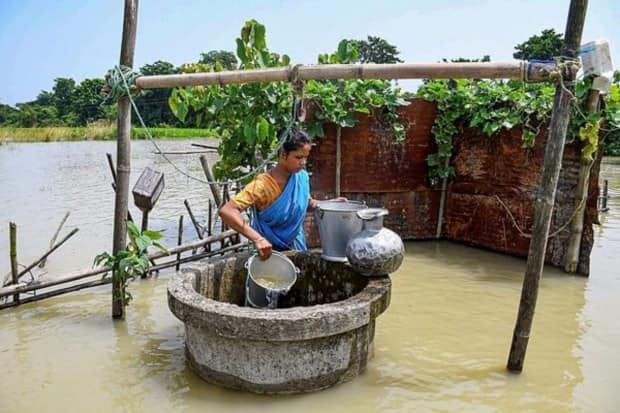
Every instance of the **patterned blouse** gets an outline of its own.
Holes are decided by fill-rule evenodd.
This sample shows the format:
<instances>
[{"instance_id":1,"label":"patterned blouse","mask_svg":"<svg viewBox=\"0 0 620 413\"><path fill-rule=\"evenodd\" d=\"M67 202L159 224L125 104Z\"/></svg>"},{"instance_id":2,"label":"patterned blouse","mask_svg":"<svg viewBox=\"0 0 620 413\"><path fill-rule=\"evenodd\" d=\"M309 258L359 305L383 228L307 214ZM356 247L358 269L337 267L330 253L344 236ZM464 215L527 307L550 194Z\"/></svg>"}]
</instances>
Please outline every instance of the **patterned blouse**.
<instances>
[{"instance_id":1,"label":"patterned blouse","mask_svg":"<svg viewBox=\"0 0 620 413\"><path fill-rule=\"evenodd\" d=\"M230 199L243 210L244 210L251 206L255 206L260 212L269 206L280 196L282 189L271 175L267 173L261 173L255 177L252 181L245 186L243 190Z\"/></svg>"}]
</instances>

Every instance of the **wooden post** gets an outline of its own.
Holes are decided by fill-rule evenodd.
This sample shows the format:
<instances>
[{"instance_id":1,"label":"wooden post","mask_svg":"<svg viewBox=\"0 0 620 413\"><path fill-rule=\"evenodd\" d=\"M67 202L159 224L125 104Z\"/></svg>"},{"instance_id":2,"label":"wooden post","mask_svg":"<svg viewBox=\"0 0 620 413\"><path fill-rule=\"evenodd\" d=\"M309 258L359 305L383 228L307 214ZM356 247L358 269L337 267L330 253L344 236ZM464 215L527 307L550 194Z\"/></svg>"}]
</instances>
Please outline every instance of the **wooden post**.
<instances>
[{"instance_id":1,"label":"wooden post","mask_svg":"<svg viewBox=\"0 0 620 413\"><path fill-rule=\"evenodd\" d=\"M130 173L130 145L131 123L131 109L129 97L125 96L119 99L117 128L118 132L117 147L117 188L115 196L115 210L113 244L113 255L117 254L126 247L126 220L128 209L129 177ZM138 0L125 0L123 28L120 58L120 65L129 67L133 67L134 54L137 24ZM112 317L119 318L124 318L124 309L122 303L120 282L112 282Z\"/></svg>"},{"instance_id":2,"label":"wooden post","mask_svg":"<svg viewBox=\"0 0 620 413\"><path fill-rule=\"evenodd\" d=\"M442 178L441 189L440 206L439 204L438 218L436 230L436 239L441 238L442 234L443 221L444 215L447 192L448 176ZM448 169L450 162L450 158L448 155L444 160L444 168Z\"/></svg>"},{"instance_id":3,"label":"wooden post","mask_svg":"<svg viewBox=\"0 0 620 413\"><path fill-rule=\"evenodd\" d=\"M508 370L515 372L521 372L522 370L536 305L539 283L544 264L545 253L563 152L566 133L569 121L573 96L561 85L557 85L555 94L553 111L550 123L548 140L546 145L541 184L537 194L535 216L532 237L530 243L517 320L514 331L507 366ZM579 51L587 6L587 0L571 0L565 33L565 37L562 55L571 58L577 58ZM573 82L577 70L569 70L564 80Z\"/></svg>"},{"instance_id":4,"label":"wooden post","mask_svg":"<svg viewBox=\"0 0 620 413\"><path fill-rule=\"evenodd\" d=\"M579 173L579 179L575 199L575 205L576 211L571 224L571 234L567 251L565 266L564 268L566 272L573 273L577 272L581 245L588 194L590 173L594 161L586 159L582 156ZM586 109L588 113L595 113L598 109L600 91L593 89L589 92Z\"/></svg>"},{"instance_id":5,"label":"wooden post","mask_svg":"<svg viewBox=\"0 0 620 413\"><path fill-rule=\"evenodd\" d=\"M200 160L203 171L209 183L209 186L211 190L214 200L216 204L217 208L219 208L223 205L222 196L220 192L217 184L211 182L215 182L214 176L211 169L207 159L205 155L201 155Z\"/></svg>"},{"instance_id":6,"label":"wooden post","mask_svg":"<svg viewBox=\"0 0 620 413\"><path fill-rule=\"evenodd\" d=\"M10 244L10 262L11 268L12 282L14 285L18 284L18 268L16 246L16 237L17 228L15 222L9 222ZM19 302L19 293L13 294L13 299L15 302Z\"/></svg>"},{"instance_id":7,"label":"wooden post","mask_svg":"<svg viewBox=\"0 0 620 413\"><path fill-rule=\"evenodd\" d=\"M606 178L603 183L603 189L602 193L603 193L601 201L601 212L607 212L609 208L608 207L607 205L608 201L608 181Z\"/></svg>"},{"instance_id":8,"label":"wooden post","mask_svg":"<svg viewBox=\"0 0 620 413\"><path fill-rule=\"evenodd\" d=\"M335 183L335 196L340 198L341 194L341 130L341 126L337 126L336 141L336 160Z\"/></svg>"},{"instance_id":9,"label":"wooden post","mask_svg":"<svg viewBox=\"0 0 620 413\"><path fill-rule=\"evenodd\" d=\"M65 215L61 221L56 231L50 241L49 245L49 249L51 249L54 245L57 238L64 224L68 218L70 214L70 211L67 211ZM46 258L44 258L39 264L39 268L44 268L46 262Z\"/></svg>"},{"instance_id":10,"label":"wooden post","mask_svg":"<svg viewBox=\"0 0 620 413\"><path fill-rule=\"evenodd\" d=\"M177 244L178 246L182 245L183 233L183 215L180 215L179 219L178 230L178 240ZM176 268L175 266L176 271L179 271L180 267L181 259L181 252L177 252L177 261Z\"/></svg>"},{"instance_id":11,"label":"wooden post","mask_svg":"<svg viewBox=\"0 0 620 413\"><path fill-rule=\"evenodd\" d=\"M204 234L203 230L198 223L190 207L188 200L184 200L184 204L187 210L193 225L195 229L199 239L203 239L204 238Z\"/></svg>"}]
</instances>

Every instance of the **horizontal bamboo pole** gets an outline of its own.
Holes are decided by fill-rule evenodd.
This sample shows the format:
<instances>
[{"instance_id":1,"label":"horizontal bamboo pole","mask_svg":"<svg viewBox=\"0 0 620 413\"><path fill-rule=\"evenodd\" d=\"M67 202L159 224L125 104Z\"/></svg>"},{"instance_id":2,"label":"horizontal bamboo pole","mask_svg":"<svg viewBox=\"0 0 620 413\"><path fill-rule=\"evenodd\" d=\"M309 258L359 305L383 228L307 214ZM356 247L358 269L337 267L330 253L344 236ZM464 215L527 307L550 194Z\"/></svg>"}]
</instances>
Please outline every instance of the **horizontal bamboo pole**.
<instances>
[{"instance_id":1,"label":"horizontal bamboo pole","mask_svg":"<svg viewBox=\"0 0 620 413\"><path fill-rule=\"evenodd\" d=\"M40 289L89 277L107 272L109 270L98 268L84 272L74 273L54 280L32 284L21 283L2 288L0 288L0 297L4 297L12 294L26 292ZM172 255L181 252L202 247L208 244L214 243L230 237L236 233L233 229L225 232L210 236L204 239L169 249L167 252L159 252L148 255L149 259L152 260ZM177 261L173 259L170 263L171 267ZM218 250L212 252L216 254Z\"/></svg>"},{"instance_id":2,"label":"horizontal bamboo pole","mask_svg":"<svg viewBox=\"0 0 620 413\"><path fill-rule=\"evenodd\" d=\"M141 76L136 79L136 85L141 89L193 86L216 84L216 85L281 81L343 79L459 79L463 78L490 79L518 79L537 82L549 80L549 72L557 67L554 63L548 63L519 61L505 63L485 62L459 63L429 63L360 64L306 65L301 65L273 68L197 73L145 76Z\"/></svg>"},{"instance_id":3,"label":"horizontal bamboo pole","mask_svg":"<svg viewBox=\"0 0 620 413\"><path fill-rule=\"evenodd\" d=\"M111 283L111 278L109 278L95 280L58 289L37 294L33 296L25 298L21 297L20 301L13 301L6 303L0 304L0 310L22 304L56 296L67 293L98 286L105 285ZM210 252L201 253L194 256L182 258L180 262L183 263L192 261L197 259L206 258L246 247L249 243L245 242L243 243L235 244L228 247ZM168 262L160 264L150 268L149 271L157 271L166 268L176 266L177 260L173 260ZM104 270L92 271L101 274ZM37 289L41 289L41 285L36 285ZM88 276L96 275L95 273ZM53 285L60 284L60 282L55 284ZM68 281L64 280L63 283Z\"/></svg>"}]
</instances>

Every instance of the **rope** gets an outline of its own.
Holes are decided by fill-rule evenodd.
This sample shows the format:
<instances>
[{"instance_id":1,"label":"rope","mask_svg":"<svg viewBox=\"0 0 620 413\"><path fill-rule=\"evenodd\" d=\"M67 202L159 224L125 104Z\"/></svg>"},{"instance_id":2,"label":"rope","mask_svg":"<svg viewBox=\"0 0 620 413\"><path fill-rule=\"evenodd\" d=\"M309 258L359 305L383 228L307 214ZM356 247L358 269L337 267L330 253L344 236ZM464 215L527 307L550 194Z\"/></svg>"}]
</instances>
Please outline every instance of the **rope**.
<instances>
[{"instance_id":1,"label":"rope","mask_svg":"<svg viewBox=\"0 0 620 413\"><path fill-rule=\"evenodd\" d=\"M524 232L519 226L510 210L505 204L497 195L492 196L503 206L506 211L511 219L513 226L516 228L520 235L526 238L530 238L533 236ZM585 202L585 199L582 199L579 204L575 209L570 217L565 224L551 234L547 238L549 239L554 237L564 230L573 220L576 215L581 209Z\"/></svg>"},{"instance_id":2,"label":"rope","mask_svg":"<svg viewBox=\"0 0 620 413\"><path fill-rule=\"evenodd\" d=\"M117 100L125 96L131 96L132 92L137 95L139 91L136 85L136 79L142 75L140 71L135 71L130 67L121 65L121 66L116 65L113 69L108 70L104 78L105 83L104 90L107 94L107 95L101 105L105 103L109 100Z\"/></svg>"},{"instance_id":3,"label":"rope","mask_svg":"<svg viewBox=\"0 0 620 413\"><path fill-rule=\"evenodd\" d=\"M224 181L210 181L193 176L182 170L173 162L168 158L155 141L145 123L132 97L129 82L133 81L135 84L135 77L131 77L128 82L122 68L117 65L114 69L116 75L110 77L115 79L120 78L124 87L124 91L122 96L128 96L130 102L147 137L156 149L157 154L161 155L176 171L190 179L206 184L215 184L219 185L234 184L254 175L258 172L264 170L265 166L275 158L289 135L296 121L299 105L296 98L294 102L293 113L291 120L280 137L277 144L267 157L255 168L235 179ZM114 94L114 88L110 91Z\"/></svg>"}]
</instances>

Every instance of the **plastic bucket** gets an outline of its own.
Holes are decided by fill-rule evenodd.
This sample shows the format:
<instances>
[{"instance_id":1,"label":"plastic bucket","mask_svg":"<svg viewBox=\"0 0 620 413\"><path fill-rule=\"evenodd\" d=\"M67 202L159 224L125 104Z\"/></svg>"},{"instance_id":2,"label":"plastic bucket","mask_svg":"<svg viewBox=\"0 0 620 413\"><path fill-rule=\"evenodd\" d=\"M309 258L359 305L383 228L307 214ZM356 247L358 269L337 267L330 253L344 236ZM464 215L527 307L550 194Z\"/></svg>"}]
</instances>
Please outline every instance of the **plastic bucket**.
<instances>
[{"instance_id":1,"label":"plastic bucket","mask_svg":"<svg viewBox=\"0 0 620 413\"><path fill-rule=\"evenodd\" d=\"M322 251L321 257L327 261L342 262L346 262L347 260L345 252L348 241L357 233L361 231L363 226L363 221L356 215L357 211L368 208L363 202L355 201L345 201L347 202L328 200L319 202L315 211L315 218L318 228Z\"/></svg>"},{"instance_id":2,"label":"plastic bucket","mask_svg":"<svg viewBox=\"0 0 620 413\"><path fill-rule=\"evenodd\" d=\"M281 295L286 295L296 281L299 270L290 259L283 254L278 252L273 252L270 258L262 262L257 255L251 256L246 263L246 267L248 272L248 277L246 287L246 296L248 304L252 307L257 308L267 308L272 309L277 308L278 300Z\"/></svg>"}]
</instances>

